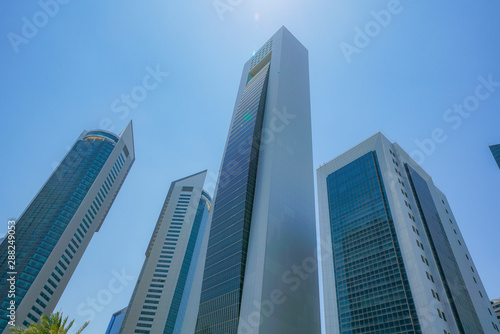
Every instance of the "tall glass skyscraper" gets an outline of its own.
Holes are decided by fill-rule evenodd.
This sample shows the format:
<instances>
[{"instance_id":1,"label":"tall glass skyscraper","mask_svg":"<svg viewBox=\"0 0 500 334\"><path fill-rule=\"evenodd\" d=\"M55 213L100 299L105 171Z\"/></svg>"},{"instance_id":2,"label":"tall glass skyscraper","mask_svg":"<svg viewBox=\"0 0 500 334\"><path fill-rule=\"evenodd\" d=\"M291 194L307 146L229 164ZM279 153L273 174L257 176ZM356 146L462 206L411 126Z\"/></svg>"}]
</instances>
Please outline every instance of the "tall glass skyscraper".
<instances>
[{"instance_id":1,"label":"tall glass skyscraper","mask_svg":"<svg viewBox=\"0 0 500 334\"><path fill-rule=\"evenodd\" d=\"M10 313L7 309L14 299L16 308L15 321L16 326L26 326L39 320L42 314L50 315L54 309L94 233L98 231L112 204L135 159L132 126L131 122L119 136L105 131L84 131L29 205L15 223L15 267L12 274L7 271L8 265L8 257L1 256L0 291L1 300L0 321L0 331L8 334L8 322ZM15 298L8 293L10 285L6 278L15 276ZM9 245L7 237L0 246L0 254L7 254Z\"/></svg>"},{"instance_id":2,"label":"tall glass skyscraper","mask_svg":"<svg viewBox=\"0 0 500 334\"><path fill-rule=\"evenodd\" d=\"M490 149L499 168L500 168L500 144L496 144L498 145L493 145L489 146Z\"/></svg>"},{"instance_id":3,"label":"tall glass skyscraper","mask_svg":"<svg viewBox=\"0 0 500 334\"><path fill-rule=\"evenodd\" d=\"M326 164L317 169L317 173L322 261L322 323L325 333L497 333L498 329L488 298L445 195L436 187L428 174L400 147L379 133Z\"/></svg>"},{"instance_id":4,"label":"tall glass skyscraper","mask_svg":"<svg viewBox=\"0 0 500 334\"><path fill-rule=\"evenodd\" d=\"M111 318L110 322L106 331L105 334L118 334L120 328L124 318L126 310L126 308L124 308L119 311L114 313Z\"/></svg>"},{"instance_id":5,"label":"tall glass skyscraper","mask_svg":"<svg viewBox=\"0 0 500 334\"><path fill-rule=\"evenodd\" d=\"M207 172L205 171L172 182L151 239L146 251L146 257L119 332L124 334L133 333L153 334L160 333L170 334L177 333L194 333L195 321L198 310L201 287L202 268L206 247L206 228L211 207L211 198L203 189Z\"/></svg>"},{"instance_id":6,"label":"tall glass skyscraper","mask_svg":"<svg viewBox=\"0 0 500 334\"><path fill-rule=\"evenodd\" d=\"M317 277L316 242L313 179L311 124L309 90L308 52L286 28L282 27L244 66L222 162L215 195L214 210L210 229L196 333L226 334L239 333L319 333L319 298Z\"/></svg>"}]
</instances>

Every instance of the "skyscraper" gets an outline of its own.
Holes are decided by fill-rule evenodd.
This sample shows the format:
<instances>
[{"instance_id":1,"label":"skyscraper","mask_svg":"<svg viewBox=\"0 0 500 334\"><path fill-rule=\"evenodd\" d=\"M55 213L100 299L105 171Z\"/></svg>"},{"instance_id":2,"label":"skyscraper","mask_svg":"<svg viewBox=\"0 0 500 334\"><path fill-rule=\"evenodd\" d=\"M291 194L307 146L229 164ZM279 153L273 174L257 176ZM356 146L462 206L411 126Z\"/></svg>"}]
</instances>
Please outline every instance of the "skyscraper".
<instances>
[{"instance_id":1,"label":"skyscraper","mask_svg":"<svg viewBox=\"0 0 500 334\"><path fill-rule=\"evenodd\" d=\"M214 210L211 222L196 333L228 334L237 333L319 333L319 298L317 277L316 242L313 179L311 121L309 91L308 52L286 28L282 27L244 66L222 162L215 194Z\"/></svg>"},{"instance_id":2,"label":"skyscraper","mask_svg":"<svg viewBox=\"0 0 500 334\"><path fill-rule=\"evenodd\" d=\"M379 133L319 168L317 174L319 205L319 221L321 238L323 295L322 300L322 323L326 333L483 333L496 333L498 328L490 303L446 197L434 184L431 177L400 147Z\"/></svg>"},{"instance_id":3,"label":"skyscraper","mask_svg":"<svg viewBox=\"0 0 500 334\"><path fill-rule=\"evenodd\" d=\"M496 299L494 299L491 301L492 307L499 322L500 322L500 298Z\"/></svg>"},{"instance_id":4,"label":"skyscraper","mask_svg":"<svg viewBox=\"0 0 500 334\"><path fill-rule=\"evenodd\" d=\"M205 254L202 247L211 206L211 198L203 189L207 172L204 171L172 182L149 244L146 251L146 257L123 321L119 332L124 334L133 333L194 333L195 320L198 310L201 287L201 273L194 274L202 269L198 261L203 261Z\"/></svg>"},{"instance_id":5,"label":"skyscraper","mask_svg":"<svg viewBox=\"0 0 500 334\"><path fill-rule=\"evenodd\" d=\"M105 334L118 334L120 328L124 318L126 310L126 308L124 308L114 313L111 318L110 322L106 331Z\"/></svg>"},{"instance_id":6,"label":"skyscraper","mask_svg":"<svg viewBox=\"0 0 500 334\"><path fill-rule=\"evenodd\" d=\"M499 168L500 168L500 144L496 144L498 145L490 145L489 147Z\"/></svg>"},{"instance_id":7,"label":"skyscraper","mask_svg":"<svg viewBox=\"0 0 500 334\"><path fill-rule=\"evenodd\" d=\"M19 326L37 322L42 314L50 315L69 281L93 235L101 226L113 202L135 159L132 126L131 122L119 136L105 131L84 131L29 205L15 223L15 266L0 273L0 288L1 304L0 331L8 334L7 322L13 319L8 308L11 303L15 302L15 324ZM9 239L7 237L0 246L1 254L8 254ZM15 280L15 297L7 291L13 287L6 279L13 276ZM8 268L8 259L2 255L1 262L2 268Z\"/></svg>"}]
</instances>

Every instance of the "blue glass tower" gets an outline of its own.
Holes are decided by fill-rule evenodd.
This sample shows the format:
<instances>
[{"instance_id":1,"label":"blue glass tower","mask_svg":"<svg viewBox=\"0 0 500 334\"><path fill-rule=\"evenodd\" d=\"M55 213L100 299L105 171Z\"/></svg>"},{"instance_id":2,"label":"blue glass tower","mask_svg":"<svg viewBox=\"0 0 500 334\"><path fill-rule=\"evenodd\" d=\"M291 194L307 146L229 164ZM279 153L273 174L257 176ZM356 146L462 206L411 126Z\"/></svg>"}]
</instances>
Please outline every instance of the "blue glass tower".
<instances>
[{"instance_id":1,"label":"blue glass tower","mask_svg":"<svg viewBox=\"0 0 500 334\"><path fill-rule=\"evenodd\" d=\"M489 146L489 147L498 166L500 169L500 144L496 144L498 145L493 145Z\"/></svg>"},{"instance_id":2,"label":"blue glass tower","mask_svg":"<svg viewBox=\"0 0 500 334\"><path fill-rule=\"evenodd\" d=\"M319 301L317 280L316 239L315 230L311 130L309 95L308 52L289 31L283 27L245 64L229 131L215 194L214 210L211 222L196 333L319 333Z\"/></svg>"},{"instance_id":3,"label":"blue glass tower","mask_svg":"<svg viewBox=\"0 0 500 334\"><path fill-rule=\"evenodd\" d=\"M124 308L119 311L113 314L105 334L118 334L121 325L125 315L126 308Z\"/></svg>"},{"instance_id":4,"label":"blue glass tower","mask_svg":"<svg viewBox=\"0 0 500 334\"><path fill-rule=\"evenodd\" d=\"M369 152L346 166L334 172L327 177L327 187L333 251L333 260L335 267L335 286L339 305L338 312L341 333L366 333L371 331L389 333L422 333L416 317L416 312L398 242L390 209L387 204L387 197L381 176L376 153Z\"/></svg>"},{"instance_id":5,"label":"blue glass tower","mask_svg":"<svg viewBox=\"0 0 500 334\"><path fill-rule=\"evenodd\" d=\"M319 168L317 172L319 207L319 222L322 250L322 324L325 334L339 333L495 333L498 328L484 288L444 194L436 188L428 174L399 146L379 133Z\"/></svg>"},{"instance_id":6,"label":"blue glass tower","mask_svg":"<svg viewBox=\"0 0 500 334\"><path fill-rule=\"evenodd\" d=\"M0 295L1 299L0 322L0 331L8 333L7 322L13 319L8 317L7 306L14 300L16 307L15 322L17 326L27 326L31 323L37 322L42 314L51 314L94 233L98 231L106 216L123 182L135 159L133 142L132 123L118 136L105 131L84 131L59 165L20 217L16 221L15 232L16 261L13 275L4 270L0 274ZM12 275L16 277L16 288L15 299L8 296L9 285L6 279ZM0 246L0 251L7 255L8 242L6 238ZM3 256L0 261L3 268L7 268L7 258Z\"/></svg>"}]
</instances>

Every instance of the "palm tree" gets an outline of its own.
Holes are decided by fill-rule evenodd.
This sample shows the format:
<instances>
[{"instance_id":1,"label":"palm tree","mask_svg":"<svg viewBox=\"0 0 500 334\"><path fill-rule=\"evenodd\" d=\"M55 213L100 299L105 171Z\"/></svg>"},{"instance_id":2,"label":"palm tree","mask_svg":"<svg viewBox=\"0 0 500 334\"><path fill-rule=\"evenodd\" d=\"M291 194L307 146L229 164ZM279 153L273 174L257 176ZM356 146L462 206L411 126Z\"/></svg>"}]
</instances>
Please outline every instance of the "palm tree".
<instances>
[{"instance_id":1,"label":"palm tree","mask_svg":"<svg viewBox=\"0 0 500 334\"><path fill-rule=\"evenodd\" d=\"M63 314L58 312L51 314L50 318L46 315L42 315L39 323L32 323L26 328L17 327L13 327L9 329L11 333L16 334L67 334L69 330L72 326L75 320L73 320L66 326L68 319L67 315L63 320ZM74 334L80 334L87 326L89 323L88 321Z\"/></svg>"}]
</instances>

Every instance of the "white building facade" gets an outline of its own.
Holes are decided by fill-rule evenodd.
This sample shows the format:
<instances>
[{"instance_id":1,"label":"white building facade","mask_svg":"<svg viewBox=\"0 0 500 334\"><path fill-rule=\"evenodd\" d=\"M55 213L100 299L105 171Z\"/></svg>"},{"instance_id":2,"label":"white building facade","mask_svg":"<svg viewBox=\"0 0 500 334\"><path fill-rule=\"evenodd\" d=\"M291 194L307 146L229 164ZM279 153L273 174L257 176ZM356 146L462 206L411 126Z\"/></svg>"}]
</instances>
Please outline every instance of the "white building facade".
<instances>
[{"instance_id":1,"label":"white building facade","mask_svg":"<svg viewBox=\"0 0 500 334\"><path fill-rule=\"evenodd\" d=\"M205 171L172 182L155 228L146 252L146 258L135 287L120 329L120 333L193 333L195 324L194 320L198 311L201 286L201 273L196 274L196 270L204 260L202 249L202 245L207 229L207 225L211 208L211 198L203 189L207 172Z\"/></svg>"},{"instance_id":2,"label":"white building facade","mask_svg":"<svg viewBox=\"0 0 500 334\"><path fill-rule=\"evenodd\" d=\"M329 333L471 333L499 333L489 300L445 195L434 184L430 176L396 143L392 143L379 133L317 169L319 208L319 233L321 237L321 282L323 290L321 298L323 333Z\"/></svg>"}]
</instances>

